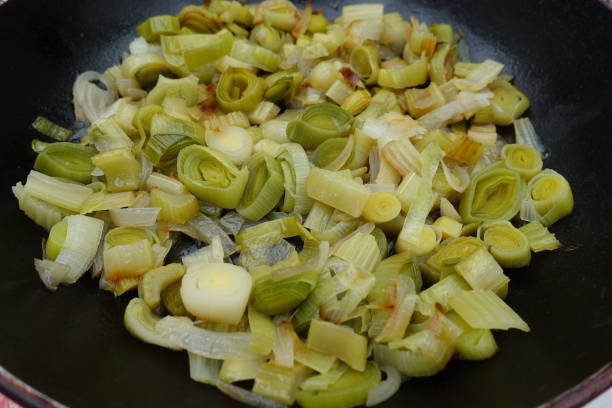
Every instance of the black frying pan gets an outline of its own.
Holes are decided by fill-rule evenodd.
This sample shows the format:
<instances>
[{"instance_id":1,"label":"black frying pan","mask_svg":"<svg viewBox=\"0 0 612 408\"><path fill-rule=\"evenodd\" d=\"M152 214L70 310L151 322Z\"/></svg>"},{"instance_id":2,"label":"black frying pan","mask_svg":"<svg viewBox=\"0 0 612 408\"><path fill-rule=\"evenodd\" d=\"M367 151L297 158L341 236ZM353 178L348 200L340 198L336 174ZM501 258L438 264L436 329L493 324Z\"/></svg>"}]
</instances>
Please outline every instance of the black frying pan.
<instances>
[{"instance_id":1,"label":"black frying pan","mask_svg":"<svg viewBox=\"0 0 612 408\"><path fill-rule=\"evenodd\" d=\"M401 11L406 18L411 13L426 21L448 22L465 32L475 62L489 56L506 64L506 71L516 76L515 84L531 98L532 106L528 113L551 154L544 164L566 175L574 191L576 207L573 214L552 227L564 245L558 252L537 254L529 268L509 272L512 281L508 301L532 328L530 335L515 331L495 334L501 349L490 361L472 363L452 361L444 372L432 378L410 380L385 406L511 407L538 406L577 384L612 359L612 275L610 271L612 217L609 210L612 186L611 144L612 130L612 78L612 12L597 0L416 0L408 1L388 0L386 10ZM0 245L0 365L29 384L58 401L76 407L184 406L191 407L239 405L211 387L189 380L186 354L147 345L129 335L123 328L122 317L129 295L118 299L97 289L97 283L85 276L78 283L52 294L40 283L32 265L32 258L40 255L40 242L44 232L19 212L9 186L25 178L35 159L28 146L35 133L28 126L39 113L67 126L73 123L71 88L77 74L88 69L103 71L107 66L118 63L139 22L152 15L178 12L186 1L74 0L11 0L0 7L0 166L1 170ZM612 381L610 367L595 380L585 382L575 393L554 403L569 407L587 400ZM14 386L0 371L0 390L27 405L47 405ZM313 2L327 14L336 17L341 6L337 0Z\"/></svg>"}]
</instances>

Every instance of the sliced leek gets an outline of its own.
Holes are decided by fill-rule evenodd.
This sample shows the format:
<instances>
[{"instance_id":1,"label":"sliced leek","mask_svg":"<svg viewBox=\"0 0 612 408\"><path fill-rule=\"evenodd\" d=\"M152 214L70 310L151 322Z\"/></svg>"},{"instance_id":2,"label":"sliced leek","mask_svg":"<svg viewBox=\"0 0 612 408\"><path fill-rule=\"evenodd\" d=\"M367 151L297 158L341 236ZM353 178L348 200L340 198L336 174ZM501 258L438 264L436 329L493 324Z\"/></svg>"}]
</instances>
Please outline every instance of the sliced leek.
<instances>
[{"instance_id":1,"label":"sliced leek","mask_svg":"<svg viewBox=\"0 0 612 408\"><path fill-rule=\"evenodd\" d=\"M71 179L83 183L89 183L91 180L91 172L95 169L91 160L95 153L94 149L85 146L72 143L61 142L46 145L46 147L39 152L33 167L35 170L53 177L61 177Z\"/></svg>"},{"instance_id":2,"label":"sliced leek","mask_svg":"<svg viewBox=\"0 0 612 408\"><path fill-rule=\"evenodd\" d=\"M482 290L475 290L471 291L464 291L450 298L449 303L458 314L473 328L492 329L497 329L506 330L510 328L515 328L526 332L530 331L529 326L501 299L497 295L490 291Z\"/></svg>"},{"instance_id":3,"label":"sliced leek","mask_svg":"<svg viewBox=\"0 0 612 408\"><path fill-rule=\"evenodd\" d=\"M221 152L202 146L193 145L182 149L178 155L177 164L178 177L197 198L223 208L236 208L241 198L247 183L248 175L248 169L239 170L229 159L226 155Z\"/></svg>"},{"instance_id":4,"label":"sliced leek","mask_svg":"<svg viewBox=\"0 0 612 408\"><path fill-rule=\"evenodd\" d=\"M239 68L232 68L223 73L216 88L216 96L220 107L227 112L236 111L240 110L246 112L252 111L263 98L265 87L265 83L263 80L247 70Z\"/></svg>"},{"instance_id":5,"label":"sliced leek","mask_svg":"<svg viewBox=\"0 0 612 408\"><path fill-rule=\"evenodd\" d=\"M353 119L351 114L336 105L329 103L320 103L308 107L300 116L296 121L290 122L287 128L287 135L290 140L300 144L305 148L315 148L324 141L331 138L346 136L350 130Z\"/></svg>"},{"instance_id":6,"label":"sliced leek","mask_svg":"<svg viewBox=\"0 0 612 408\"><path fill-rule=\"evenodd\" d=\"M252 221L258 221L275 207L281 198L284 191L282 171L281 167L277 160L264 154L257 154L250 159L248 164L249 170L249 177L241 200L236 209L239 214L245 218Z\"/></svg>"},{"instance_id":7,"label":"sliced leek","mask_svg":"<svg viewBox=\"0 0 612 408\"><path fill-rule=\"evenodd\" d=\"M499 221L501 222L487 223L480 226L478 235L481 236L483 241L489 246L489 250L501 266L507 268L520 268L529 265L531 258L531 253L528 238L520 230L515 228L512 224L506 221Z\"/></svg>"},{"instance_id":8,"label":"sliced leek","mask_svg":"<svg viewBox=\"0 0 612 408\"><path fill-rule=\"evenodd\" d=\"M181 297L186 309L195 316L205 320L233 324L238 324L245 310L251 290L252 282L251 276L243 269L234 265L221 263L208 263L189 266L182 280Z\"/></svg>"},{"instance_id":9,"label":"sliced leek","mask_svg":"<svg viewBox=\"0 0 612 408\"><path fill-rule=\"evenodd\" d=\"M473 176L459 206L459 212L464 220L468 222L504 220L510 220L518 213L525 188L524 183L519 173L513 170L501 168L494 163Z\"/></svg>"},{"instance_id":10,"label":"sliced leek","mask_svg":"<svg viewBox=\"0 0 612 408\"><path fill-rule=\"evenodd\" d=\"M548 226L571 213L573 209L574 205L573 195L569 184L563 176L553 170L546 169L531 179L527 187L529 195L529 200L532 201L538 215L538 219L543 225Z\"/></svg>"}]
</instances>

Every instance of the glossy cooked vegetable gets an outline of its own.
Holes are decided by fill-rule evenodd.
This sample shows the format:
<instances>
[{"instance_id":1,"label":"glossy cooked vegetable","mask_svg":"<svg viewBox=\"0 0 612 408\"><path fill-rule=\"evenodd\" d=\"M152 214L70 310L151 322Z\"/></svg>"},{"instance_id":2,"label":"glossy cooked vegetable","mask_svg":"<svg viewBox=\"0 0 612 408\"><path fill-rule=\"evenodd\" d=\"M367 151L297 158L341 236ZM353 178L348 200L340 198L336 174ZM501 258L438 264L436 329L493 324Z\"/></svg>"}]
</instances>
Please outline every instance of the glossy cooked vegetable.
<instances>
[{"instance_id":1,"label":"glossy cooked vegetable","mask_svg":"<svg viewBox=\"0 0 612 408\"><path fill-rule=\"evenodd\" d=\"M288 0L268 0L254 6L223 0L185 7L176 15L154 16L141 23L122 63L101 74L90 71L78 76L73 91L76 117L90 126L80 137L42 117L32 126L55 141L32 141L37 158L25 184L12 187L22 212L49 231L42 258L33 263L40 278L50 290L75 282L90 268L102 287L118 296L135 295L123 314L127 331L147 343L188 352L191 378L214 386L242 402L258 406L348 407L381 403L398 391L402 377L432 376L442 370L454 355L467 360L486 360L497 352L494 330L530 329L505 300L511 276L502 269L528 267L533 252L557 249L561 244L547 228L572 211L574 203L569 181L543 163L542 147L528 118L520 118L530 101L504 76L501 62L457 60L458 36L448 23L431 25L384 11L382 3L347 5L333 22L308 6L300 11ZM505 144L496 127L514 124L516 144ZM232 384L253 379L251 391ZM165 259L173 246L181 258Z\"/></svg>"}]
</instances>

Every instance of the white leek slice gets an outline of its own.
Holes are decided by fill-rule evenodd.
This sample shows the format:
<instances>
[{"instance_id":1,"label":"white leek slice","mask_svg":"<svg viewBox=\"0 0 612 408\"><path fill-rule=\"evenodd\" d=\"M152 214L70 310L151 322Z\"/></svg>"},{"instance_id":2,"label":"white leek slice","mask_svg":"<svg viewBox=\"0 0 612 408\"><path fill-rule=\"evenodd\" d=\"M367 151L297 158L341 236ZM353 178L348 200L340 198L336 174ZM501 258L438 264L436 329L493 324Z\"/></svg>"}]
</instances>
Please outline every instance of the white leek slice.
<instances>
[{"instance_id":1,"label":"white leek slice","mask_svg":"<svg viewBox=\"0 0 612 408\"><path fill-rule=\"evenodd\" d=\"M498 75L504 67L504 65L498 62L488 59L487 59L468 74L465 79L458 78L453 81L456 87L461 90L466 90L476 92L481 90L497 78Z\"/></svg>"},{"instance_id":2,"label":"white leek slice","mask_svg":"<svg viewBox=\"0 0 612 408\"><path fill-rule=\"evenodd\" d=\"M224 360L218 375L219 380L230 383L255 379L262 365L265 361L265 357L259 357L255 359L228 359Z\"/></svg>"},{"instance_id":3,"label":"white leek slice","mask_svg":"<svg viewBox=\"0 0 612 408\"><path fill-rule=\"evenodd\" d=\"M454 163L447 162L442 160L441 164L443 169L444 175L447 182L452 189L458 192L463 193L467 188L469 184L470 180L470 175L467 169Z\"/></svg>"},{"instance_id":4,"label":"white leek slice","mask_svg":"<svg viewBox=\"0 0 612 408\"><path fill-rule=\"evenodd\" d=\"M381 260L381 254L375 239L373 235L357 232L334 248L333 254L341 259L352 263L360 268L364 271L369 273L373 273Z\"/></svg>"},{"instance_id":5,"label":"white leek slice","mask_svg":"<svg viewBox=\"0 0 612 408\"><path fill-rule=\"evenodd\" d=\"M76 119L83 122L92 123L101 118L109 117L109 108L118 97L113 81L107 76L94 71L87 71L80 74L75 81L73 88L73 99L75 107L75 115ZM106 90L99 87L90 81L100 81L105 85Z\"/></svg>"},{"instance_id":6,"label":"white leek slice","mask_svg":"<svg viewBox=\"0 0 612 408\"><path fill-rule=\"evenodd\" d=\"M455 265L455 269L470 285L473 289L492 290L494 291L501 287L509 281L508 277L504 275L503 270L492 255L488 252L486 248L482 247L477 249L469 255L464 258Z\"/></svg>"},{"instance_id":7,"label":"white leek slice","mask_svg":"<svg viewBox=\"0 0 612 408\"><path fill-rule=\"evenodd\" d=\"M219 360L203 357L188 351L190 378L196 381L211 385L215 385L218 380L221 363L221 360Z\"/></svg>"},{"instance_id":8,"label":"white leek slice","mask_svg":"<svg viewBox=\"0 0 612 408\"><path fill-rule=\"evenodd\" d=\"M147 208L114 208L109 211L112 222L117 226L123 226L146 227L152 226L156 223L157 217L161 209L158 207L151 207Z\"/></svg>"},{"instance_id":9,"label":"white leek slice","mask_svg":"<svg viewBox=\"0 0 612 408\"><path fill-rule=\"evenodd\" d=\"M414 200L412 203L405 219L404 225L398 237L398 243L404 242L406 247L416 245L419 241L419 235L425 223L426 218L430 211L434 203L434 198L432 190L433 179L441 160L444 155L444 151L436 144L430 144L422 151L422 159L421 180Z\"/></svg>"},{"instance_id":10,"label":"white leek slice","mask_svg":"<svg viewBox=\"0 0 612 408\"><path fill-rule=\"evenodd\" d=\"M304 262L298 265L279 268L272 271L271 278L274 281L278 281L292 277L297 275L315 270L317 271L321 271L330 254L330 249L328 240L320 242L316 251Z\"/></svg>"},{"instance_id":11,"label":"white leek slice","mask_svg":"<svg viewBox=\"0 0 612 408\"><path fill-rule=\"evenodd\" d=\"M108 247L105 243L105 248L103 253L104 267L104 275L107 280L116 281L128 277L136 277L142 275L155 267L156 264L151 241L147 239L142 239L134 242Z\"/></svg>"},{"instance_id":12,"label":"white leek slice","mask_svg":"<svg viewBox=\"0 0 612 408\"><path fill-rule=\"evenodd\" d=\"M193 227L197 233L198 236L192 237L200 241L207 243L211 243L214 237L217 236L220 238L223 249L226 256L233 254L237 248L235 243L221 227L213 220L202 213L200 213L187 222L187 227ZM194 230L182 229L181 232L189 233L193 233Z\"/></svg>"},{"instance_id":13,"label":"white leek slice","mask_svg":"<svg viewBox=\"0 0 612 408\"><path fill-rule=\"evenodd\" d=\"M478 290L473 290L459 293L449 299L449 304L472 328L487 329L497 329L506 330L510 328L515 328L527 332L531 331L529 327L520 317L520 316L492 291Z\"/></svg>"},{"instance_id":14,"label":"white leek slice","mask_svg":"<svg viewBox=\"0 0 612 408\"><path fill-rule=\"evenodd\" d=\"M287 143L283 145L285 152L282 156L284 160L286 160L291 163L295 179L294 212L298 214L307 214L313 204L313 200L306 194L306 180L310 171L310 164L303 147L299 144L295 143Z\"/></svg>"},{"instance_id":15,"label":"white leek slice","mask_svg":"<svg viewBox=\"0 0 612 408\"><path fill-rule=\"evenodd\" d=\"M440 210L441 216L445 216L455 220L460 223L463 223L463 219L456 209L453 204L444 197L440 198Z\"/></svg>"},{"instance_id":16,"label":"white leek slice","mask_svg":"<svg viewBox=\"0 0 612 408\"><path fill-rule=\"evenodd\" d=\"M260 408L287 408L286 405L274 400L262 396L237 386L220 381L217 381L216 385L219 390L230 397L249 406Z\"/></svg>"},{"instance_id":17,"label":"white leek slice","mask_svg":"<svg viewBox=\"0 0 612 408\"><path fill-rule=\"evenodd\" d=\"M217 263L206 264L200 263L188 267L181 286L181 296L186 309L195 316L205 320L233 324L237 324L244 313L250 294L252 286L252 279L250 274L242 268L231 264Z\"/></svg>"},{"instance_id":18,"label":"white leek slice","mask_svg":"<svg viewBox=\"0 0 612 408\"><path fill-rule=\"evenodd\" d=\"M531 146L540 154L542 158L546 158L548 154L535 130L531 121L529 118L522 118L520 119L516 119L513 121L513 125L517 144Z\"/></svg>"},{"instance_id":19,"label":"white leek slice","mask_svg":"<svg viewBox=\"0 0 612 408\"><path fill-rule=\"evenodd\" d=\"M180 181L174 178L169 177L163 174L156 172L152 172L146 180L146 186L148 190L155 188L170 194L175 194L175 195L188 193L188 191L184 184Z\"/></svg>"},{"instance_id":20,"label":"white leek slice","mask_svg":"<svg viewBox=\"0 0 612 408\"><path fill-rule=\"evenodd\" d=\"M345 28L349 26L354 22L360 20L379 19L383 19L384 5L381 3L368 3L364 4L356 4L342 7L342 22Z\"/></svg>"},{"instance_id":21,"label":"white leek slice","mask_svg":"<svg viewBox=\"0 0 612 408\"><path fill-rule=\"evenodd\" d=\"M180 351L181 347L161 334L156 328L157 323L162 319L152 312L142 299L138 298L133 298L129 303L124 312L124 324L126 328L132 335L145 342Z\"/></svg>"},{"instance_id":22,"label":"white leek slice","mask_svg":"<svg viewBox=\"0 0 612 408\"><path fill-rule=\"evenodd\" d=\"M401 383L401 375L397 369L390 365L385 365L379 368L385 372L387 378L377 385L376 385L369 390L366 405L368 407L377 405L385 401L394 395L399 390Z\"/></svg>"},{"instance_id":23,"label":"white leek slice","mask_svg":"<svg viewBox=\"0 0 612 408\"><path fill-rule=\"evenodd\" d=\"M468 118L481 108L490 105L488 94L482 93L474 93L467 91L461 91L458 95L456 99L424 115L419 119L419 123L427 129L436 129L444 126L454 121L458 121L464 118Z\"/></svg>"},{"instance_id":24,"label":"white leek slice","mask_svg":"<svg viewBox=\"0 0 612 408\"><path fill-rule=\"evenodd\" d=\"M20 181L11 189L18 201L19 209L22 211L37 224L48 230L54 225L61 220L62 215L59 209L48 203L25 193L24 187Z\"/></svg>"},{"instance_id":25,"label":"white leek slice","mask_svg":"<svg viewBox=\"0 0 612 408\"><path fill-rule=\"evenodd\" d=\"M58 285L64 281L70 270L69 265L62 264L49 260L34 259L34 263L35 269L38 273L41 280L48 289L54 292L57 290Z\"/></svg>"},{"instance_id":26,"label":"white leek slice","mask_svg":"<svg viewBox=\"0 0 612 408\"><path fill-rule=\"evenodd\" d=\"M66 237L60 252L55 261L69 266L70 270L62 281L69 284L76 282L85 272L90 266L97 252L102 236L104 225L103 221L96 218L80 215L74 215L63 218L67 223L67 230Z\"/></svg>"},{"instance_id":27,"label":"white leek slice","mask_svg":"<svg viewBox=\"0 0 612 408\"><path fill-rule=\"evenodd\" d=\"M362 130L367 136L377 141L380 149L387 143L393 140L399 140L405 138L409 138L426 135L427 131L420 123L406 115L402 115L396 112L390 112L385 114L380 118L370 118L366 119L363 125Z\"/></svg>"},{"instance_id":28,"label":"white leek slice","mask_svg":"<svg viewBox=\"0 0 612 408\"><path fill-rule=\"evenodd\" d=\"M480 125L472 124L470 128L467 133L467 137L473 141L481 144L484 146L495 147L498 139L496 130L496 126L493 124L486 124Z\"/></svg>"},{"instance_id":29,"label":"white leek slice","mask_svg":"<svg viewBox=\"0 0 612 408\"><path fill-rule=\"evenodd\" d=\"M234 126L224 126L217 129L208 129L206 132L206 144L210 147L225 153L234 164L239 165L246 161L252 154L253 148L252 138L246 130L240 127Z\"/></svg>"},{"instance_id":30,"label":"white leek slice","mask_svg":"<svg viewBox=\"0 0 612 408\"><path fill-rule=\"evenodd\" d=\"M278 316L276 319L276 327L272 350L274 357L275 363L280 366L290 368L294 367L294 343L293 330L290 323L287 321L289 316Z\"/></svg>"},{"instance_id":31,"label":"white leek slice","mask_svg":"<svg viewBox=\"0 0 612 408\"><path fill-rule=\"evenodd\" d=\"M239 359L253 359L258 357L258 355L249 351L249 345L251 341L251 334L247 332L217 332L204 329L194 326L190 318L167 316L158 321L155 327L157 332L173 345L184 348L188 351L207 358L222 359L234 358Z\"/></svg>"},{"instance_id":32,"label":"white leek slice","mask_svg":"<svg viewBox=\"0 0 612 408\"><path fill-rule=\"evenodd\" d=\"M91 194L94 193L92 189L81 184L69 182L65 182L36 171L32 169L27 177L27 181L24 187L24 192L29 195L55 206L76 212L78 212Z\"/></svg>"},{"instance_id":33,"label":"white leek slice","mask_svg":"<svg viewBox=\"0 0 612 408\"><path fill-rule=\"evenodd\" d=\"M210 245L199 249L189 254L182 257L181 262L187 267L203 263L222 263L224 256L223 248L219 237L215 236L212 241Z\"/></svg>"}]
</instances>

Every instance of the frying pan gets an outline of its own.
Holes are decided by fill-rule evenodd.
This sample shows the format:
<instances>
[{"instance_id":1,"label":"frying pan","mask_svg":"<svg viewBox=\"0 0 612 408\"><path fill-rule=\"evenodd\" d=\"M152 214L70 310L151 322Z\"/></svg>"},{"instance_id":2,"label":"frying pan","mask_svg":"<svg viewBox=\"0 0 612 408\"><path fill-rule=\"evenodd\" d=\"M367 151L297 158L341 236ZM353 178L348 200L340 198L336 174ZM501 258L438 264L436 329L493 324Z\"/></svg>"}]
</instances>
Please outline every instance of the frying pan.
<instances>
[{"instance_id":1,"label":"frying pan","mask_svg":"<svg viewBox=\"0 0 612 408\"><path fill-rule=\"evenodd\" d=\"M601 368L612 359L612 275L610 271L612 218L609 211L612 194L612 166L610 158L612 74L612 12L597 0L452 0L386 0L386 10L412 14L425 21L448 22L464 32L475 62L489 57L507 64L504 71L515 76L516 86L529 96L532 104L527 113L550 153L544 164L565 175L573 188L576 206L573 214L552 227L564 246L555 252L536 254L530 267L509 272L512 283L507 301L533 328L529 335L515 331L495 333L501 350L490 360L482 362L452 361L444 372L431 378L409 380L384 406L525 407L544 404ZM175 406L192 407L240 405L211 387L189 380L186 355L142 343L128 334L122 324L123 311L131 295L118 298L97 289L97 283L85 276L75 285L61 287L54 295L44 288L32 267L32 258L40 255L43 230L20 213L9 187L26 176L35 158L28 145L36 133L28 126L39 113L69 127L75 121L71 105L71 88L77 73L90 69L101 71L118 62L134 34L135 25L151 15L177 13L186 2L113 0L97 1L63 0L10 0L0 7L1 98L0 187L0 366L55 400L74 407ZM583 382L575 392L551 402L551 406L572 406L583 403L612 382L612 372L608 364L596 379ZM28 406L49 406L51 402L35 398L0 374L0 391ZM342 10L338 0L314 1L314 7L335 18Z\"/></svg>"}]
</instances>

